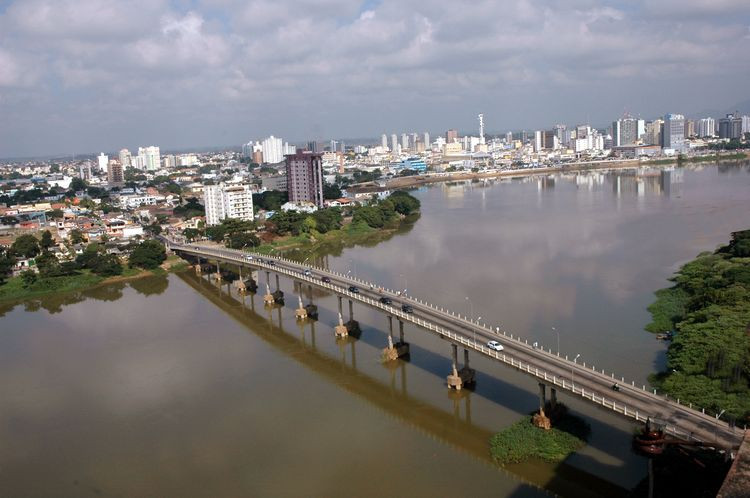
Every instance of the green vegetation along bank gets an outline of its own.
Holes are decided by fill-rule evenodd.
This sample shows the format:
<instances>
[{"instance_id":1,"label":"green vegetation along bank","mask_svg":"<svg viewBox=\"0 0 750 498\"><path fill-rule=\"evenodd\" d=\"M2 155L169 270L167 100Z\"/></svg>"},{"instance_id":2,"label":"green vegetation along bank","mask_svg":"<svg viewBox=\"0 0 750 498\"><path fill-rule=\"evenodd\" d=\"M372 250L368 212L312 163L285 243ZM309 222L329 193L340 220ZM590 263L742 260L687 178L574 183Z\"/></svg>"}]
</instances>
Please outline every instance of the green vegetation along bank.
<instances>
[{"instance_id":1,"label":"green vegetation along bank","mask_svg":"<svg viewBox=\"0 0 750 498\"><path fill-rule=\"evenodd\" d=\"M563 461L570 455L584 446L590 433L590 426L583 420L567 413L554 422L550 431L533 426L531 416L527 416L505 429L490 438L490 453L493 460L500 465L522 462L534 458L555 463Z\"/></svg>"},{"instance_id":2,"label":"green vegetation along bank","mask_svg":"<svg viewBox=\"0 0 750 498\"><path fill-rule=\"evenodd\" d=\"M95 243L89 244L84 251L71 261L60 261L43 248L36 250L35 263L37 271L30 269L24 271L18 276L0 282L0 301L17 301L55 293L61 293L85 290L106 283L150 275L164 271L161 267L167 259L164 246L158 241L148 240L136 245L131 250L127 268L122 265L118 256L107 254L103 244ZM10 254L19 251L18 247L11 247Z\"/></svg>"},{"instance_id":3,"label":"green vegetation along bank","mask_svg":"<svg viewBox=\"0 0 750 498\"><path fill-rule=\"evenodd\" d=\"M711 253L705 252L681 268L672 279L676 285L656 292L657 299L649 308L653 320L645 329L654 333L673 332L674 336L667 352L667 370L650 377L653 386L682 401L714 413L726 412L725 417L734 418L739 425L750 423L750 230L732 233L730 243Z\"/></svg>"}]
</instances>

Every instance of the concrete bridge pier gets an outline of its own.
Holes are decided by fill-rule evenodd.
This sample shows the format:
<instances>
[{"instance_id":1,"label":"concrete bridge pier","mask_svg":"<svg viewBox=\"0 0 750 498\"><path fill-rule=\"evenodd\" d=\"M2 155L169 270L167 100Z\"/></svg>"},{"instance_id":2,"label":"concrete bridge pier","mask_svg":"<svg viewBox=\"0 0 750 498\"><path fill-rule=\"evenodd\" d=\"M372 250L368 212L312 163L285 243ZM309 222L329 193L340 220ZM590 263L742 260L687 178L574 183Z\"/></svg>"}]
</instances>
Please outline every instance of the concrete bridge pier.
<instances>
[{"instance_id":1,"label":"concrete bridge pier","mask_svg":"<svg viewBox=\"0 0 750 498\"><path fill-rule=\"evenodd\" d=\"M196 259L198 260L194 266L195 272L197 275L201 275L202 273L202 261L200 257Z\"/></svg>"},{"instance_id":2,"label":"concrete bridge pier","mask_svg":"<svg viewBox=\"0 0 750 498\"><path fill-rule=\"evenodd\" d=\"M222 280L221 273L220 264L217 260L216 267L215 277L217 282L221 282Z\"/></svg>"},{"instance_id":3,"label":"concrete bridge pier","mask_svg":"<svg viewBox=\"0 0 750 498\"><path fill-rule=\"evenodd\" d=\"M540 382L538 383L539 389L539 412L533 415L532 420L532 424L537 427L547 430L551 429L551 421L545 412L547 408L546 391L546 384ZM556 404L556 392L552 389L553 394L552 395L555 399L554 403Z\"/></svg>"},{"instance_id":4,"label":"concrete bridge pier","mask_svg":"<svg viewBox=\"0 0 750 498\"><path fill-rule=\"evenodd\" d=\"M276 287L276 291L277 293L280 289L279 279L279 275L277 274L275 274Z\"/></svg>"},{"instance_id":5,"label":"concrete bridge pier","mask_svg":"<svg viewBox=\"0 0 750 498\"><path fill-rule=\"evenodd\" d=\"M409 354L409 344L403 341L403 322L399 320L400 328L400 333L401 341L394 343L393 338L393 317L388 315L389 325L389 333L387 337L387 347L382 352L382 357L384 361L392 361Z\"/></svg>"},{"instance_id":6,"label":"concrete bridge pier","mask_svg":"<svg viewBox=\"0 0 750 498\"><path fill-rule=\"evenodd\" d=\"M338 338L344 338L348 336L349 332L348 328L344 325L342 315L339 311L338 318L338 325L334 327L335 336Z\"/></svg>"},{"instance_id":7,"label":"concrete bridge pier","mask_svg":"<svg viewBox=\"0 0 750 498\"><path fill-rule=\"evenodd\" d=\"M358 336L361 331L359 324L354 318L353 309L353 301L349 298L349 321L345 324L350 334Z\"/></svg>"},{"instance_id":8,"label":"concrete bridge pier","mask_svg":"<svg viewBox=\"0 0 750 498\"><path fill-rule=\"evenodd\" d=\"M302 299L301 295L299 296L298 297L298 307L295 311L295 316L297 320L302 320L306 319L308 315L306 309L303 305Z\"/></svg>"},{"instance_id":9,"label":"concrete bridge pier","mask_svg":"<svg viewBox=\"0 0 750 498\"><path fill-rule=\"evenodd\" d=\"M447 376L447 384L449 388L459 390L475 382L475 371L469 367L468 358L468 350L464 348L464 367L458 370L458 352L458 347L456 344L452 344L452 373Z\"/></svg>"},{"instance_id":10,"label":"concrete bridge pier","mask_svg":"<svg viewBox=\"0 0 750 498\"><path fill-rule=\"evenodd\" d=\"M270 288L270 284L267 283L267 287L266 294L264 294L263 299L265 305L267 305L271 306L275 303L275 299L273 294L271 292Z\"/></svg>"}]
</instances>

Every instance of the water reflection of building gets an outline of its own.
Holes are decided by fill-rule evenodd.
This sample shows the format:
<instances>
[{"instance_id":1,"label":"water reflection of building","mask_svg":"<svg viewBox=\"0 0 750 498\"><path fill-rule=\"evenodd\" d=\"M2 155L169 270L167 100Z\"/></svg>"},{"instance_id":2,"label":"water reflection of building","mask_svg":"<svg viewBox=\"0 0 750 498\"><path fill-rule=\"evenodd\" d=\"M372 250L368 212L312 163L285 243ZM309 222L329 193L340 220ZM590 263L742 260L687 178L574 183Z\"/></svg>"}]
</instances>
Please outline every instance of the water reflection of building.
<instances>
[{"instance_id":1,"label":"water reflection of building","mask_svg":"<svg viewBox=\"0 0 750 498\"><path fill-rule=\"evenodd\" d=\"M676 186L683 182L683 173L682 169L665 170L643 170L639 169L625 172L619 172L613 175L612 184L613 191L618 198L625 195L639 197L643 197L650 194L664 195L669 196L675 192Z\"/></svg>"},{"instance_id":2,"label":"water reflection of building","mask_svg":"<svg viewBox=\"0 0 750 498\"><path fill-rule=\"evenodd\" d=\"M555 178L551 176L545 176L537 179L537 187L538 191L550 189L554 189L555 185Z\"/></svg>"}]
</instances>

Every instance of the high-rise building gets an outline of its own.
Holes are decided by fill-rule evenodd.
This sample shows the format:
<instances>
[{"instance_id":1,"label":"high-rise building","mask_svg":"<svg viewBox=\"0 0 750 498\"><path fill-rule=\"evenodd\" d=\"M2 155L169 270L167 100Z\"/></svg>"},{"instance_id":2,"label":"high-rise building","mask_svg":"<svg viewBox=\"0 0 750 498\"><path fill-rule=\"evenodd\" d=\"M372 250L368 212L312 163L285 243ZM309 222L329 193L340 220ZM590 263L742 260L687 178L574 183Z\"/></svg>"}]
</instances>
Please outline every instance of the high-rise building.
<instances>
[{"instance_id":1,"label":"high-rise building","mask_svg":"<svg viewBox=\"0 0 750 498\"><path fill-rule=\"evenodd\" d=\"M262 141L262 150L264 162L270 164L274 164L282 162L284 159L284 145L281 138L277 138L272 135L271 136Z\"/></svg>"},{"instance_id":2,"label":"high-rise building","mask_svg":"<svg viewBox=\"0 0 750 498\"><path fill-rule=\"evenodd\" d=\"M321 208L323 207L323 188L324 182L322 168L322 155L306 152L301 152L285 156L286 166L287 188L289 201L297 204L303 202L310 202Z\"/></svg>"},{"instance_id":3,"label":"high-rise building","mask_svg":"<svg viewBox=\"0 0 750 498\"><path fill-rule=\"evenodd\" d=\"M103 153L100 153L100 154L97 159L98 159L98 170L101 172L105 172L107 171L109 159L108 156Z\"/></svg>"},{"instance_id":4,"label":"high-rise building","mask_svg":"<svg viewBox=\"0 0 750 498\"><path fill-rule=\"evenodd\" d=\"M479 144L483 146L486 142L485 143L484 127L484 123L483 114L478 114L479 132Z\"/></svg>"},{"instance_id":5,"label":"high-rise building","mask_svg":"<svg viewBox=\"0 0 750 498\"><path fill-rule=\"evenodd\" d=\"M216 185L206 185L203 192L206 220L208 226L220 224L222 220L230 218L251 221L253 220L253 207L252 194L250 186L245 184L223 184Z\"/></svg>"},{"instance_id":6,"label":"high-rise building","mask_svg":"<svg viewBox=\"0 0 750 498\"><path fill-rule=\"evenodd\" d=\"M634 118L631 116L627 115L622 118L612 123L612 134L613 146L622 146L635 144L639 140L640 140L645 132L645 122L642 120Z\"/></svg>"},{"instance_id":7,"label":"high-rise building","mask_svg":"<svg viewBox=\"0 0 750 498\"><path fill-rule=\"evenodd\" d=\"M425 148L425 150L430 150L431 148L430 134L428 132L424 132L423 137Z\"/></svg>"},{"instance_id":8,"label":"high-rise building","mask_svg":"<svg viewBox=\"0 0 750 498\"><path fill-rule=\"evenodd\" d=\"M88 160L86 162L79 165L79 177L84 180L90 180L92 177L91 164Z\"/></svg>"},{"instance_id":9,"label":"high-rise building","mask_svg":"<svg viewBox=\"0 0 750 498\"><path fill-rule=\"evenodd\" d=\"M703 118L697 121L696 132L699 137L711 137L715 136L716 128L715 120L710 117L706 118Z\"/></svg>"},{"instance_id":10,"label":"high-rise building","mask_svg":"<svg viewBox=\"0 0 750 498\"><path fill-rule=\"evenodd\" d=\"M252 162L259 165L264 163L263 162L263 155L262 148L254 148L253 152L252 153Z\"/></svg>"},{"instance_id":11,"label":"high-rise building","mask_svg":"<svg viewBox=\"0 0 750 498\"><path fill-rule=\"evenodd\" d=\"M382 134L381 141L381 145L383 149L388 149L388 143L387 136L386 134ZM315 152L317 151L312 151Z\"/></svg>"},{"instance_id":12,"label":"high-rise building","mask_svg":"<svg viewBox=\"0 0 750 498\"><path fill-rule=\"evenodd\" d=\"M153 146L147 147L139 147L138 152L138 164L139 168L148 171L153 171L158 170L161 166L160 150L159 147Z\"/></svg>"},{"instance_id":13,"label":"high-rise building","mask_svg":"<svg viewBox=\"0 0 750 498\"><path fill-rule=\"evenodd\" d=\"M742 134L742 119L736 111L734 114L727 114L726 117L719 120L719 138L726 139L739 139Z\"/></svg>"},{"instance_id":14,"label":"high-rise building","mask_svg":"<svg viewBox=\"0 0 750 498\"><path fill-rule=\"evenodd\" d=\"M242 145L242 147L241 154L243 158L248 158L252 157L253 147L253 142L251 141L247 143Z\"/></svg>"},{"instance_id":15,"label":"high-rise building","mask_svg":"<svg viewBox=\"0 0 750 498\"><path fill-rule=\"evenodd\" d=\"M409 135L405 133L402 133L401 142L402 150L408 150L409 148Z\"/></svg>"},{"instance_id":16,"label":"high-rise building","mask_svg":"<svg viewBox=\"0 0 750 498\"><path fill-rule=\"evenodd\" d=\"M543 132L543 142L542 147L545 149L549 149L554 150L559 148L559 140L557 136L557 130L553 129L554 130L548 130Z\"/></svg>"},{"instance_id":17,"label":"high-rise building","mask_svg":"<svg viewBox=\"0 0 750 498\"><path fill-rule=\"evenodd\" d=\"M741 118L742 125L741 126L741 130L742 134L750 132L750 116L744 115Z\"/></svg>"},{"instance_id":18,"label":"high-rise building","mask_svg":"<svg viewBox=\"0 0 750 498\"><path fill-rule=\"evenodd\" d=\"M673 149L677 151L682 151L685 147L684 135L685 127L685 119L683 115L679 114L665 114L664 121L662 139L663 142L662 147L668 149Z\"/></svg>"},{"instance_id":19,"label":"high-rise building","mask_svg":"<svg viewBox=\"0 0 750 498\"><path fill-rule=\"evenodd\" d=\"M693 120L687 120L686 118L685 123L685 129L684 134L686 138L689 137L694 137L696 134L696 122Z\"/></svg>"},{"instance_id":20,"label":"high-rise building","mask_svg":"<svg viewBox=\"0 0 750 498\"><path fill-rule=\"evenodd\" d=\"M124 171L132 166L131 157L131 152L127 149L121 149L119 152L119 161Z\"/></svg>"},{"instance_id":21,"label":"high-rise building","mask_svg":"<svg viewBox=\"0 0 750 498\"><path fill-rule=\"evenodd\" d=\"M450 129L445 132L446 143L450 144L458 140L458 134L457 130L453 129Z\"/></svg>"},{"instance_id":22,"label":"high-rise building","mask_svg":"<svg viewBox=\"0 0 750 498\"><path fill-rule=\"evenodd\" d=\"M506 144L509 144L513 142L513 135L511 131L508 131L505 136L505 140Z\"/></svg>"},{"instance_id":23,"label":"high-rise building","mask_svg":"<svg viewBox=\"0 0 750 498\"><path fill-rule=\"evenodd\" d=\"M533 148L534 152L538 152L542 150L543 146L543 132L539 130L534 132L534 137Z\"/></svg>"},{"instance_id":24,"label":"high-rise building","mask_svg":"<svg viewBox=\"0 0 750 498\"><path fill-rule=\"evenodd\" d=\"M398 152L398 145L397 136L395 133L391 135L391 152L396 153Z\"/></svg>"},{"instance_id":25,"label":"high-rise building","mask_svg":"<svg viewBox=\"0 0 750 498\"><path fill-rule=\"evenodd\" d=\"M174 168L177 166L177 161L175 156L171 154L164 156L163 162L163 166L165 169L169 169ZM196 163L197 161L197 156L196 158Z\"/></svg>"},{"instance_id":26,"label":"high-rise building","mask_svg":"<svg viewBox=\"0 0 750 498\"><path fill-rule=\"evenodd\" d=\"M109 160L107 168L107 179L109 187L115 186L119 186L124 184L124 176L122 164L116 160Z\"/></svg>"},{"instance_id":27,"label":"high-rise building","mask_svg":"<svg viewBox=\"0 0 750 498\"><path fill-rule=\"evenodd\" d=\"M663 120L659 119L646 123L645 132L644 139L645 143L651 145L662 145L662 134Z\"/></svg>"}]
</instances>

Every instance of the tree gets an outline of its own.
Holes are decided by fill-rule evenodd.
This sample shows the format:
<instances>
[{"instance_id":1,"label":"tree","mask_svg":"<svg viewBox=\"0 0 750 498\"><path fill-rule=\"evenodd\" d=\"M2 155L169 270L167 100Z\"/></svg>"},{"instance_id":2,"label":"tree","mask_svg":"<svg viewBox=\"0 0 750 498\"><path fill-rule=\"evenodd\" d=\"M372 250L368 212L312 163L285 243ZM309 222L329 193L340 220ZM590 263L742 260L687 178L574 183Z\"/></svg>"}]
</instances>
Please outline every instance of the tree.
<instances>
[{"instance_id":1,"label":"tree","mask_svg":"<svg viewBox=\"0 0 750 498\"><path fill-rule=\"evenodd\" d=\"M182 234L188 242L191 242L202 235L202 233L200 230L191 228L187 228L182 231Z\"/></svg>"},{"instance_id":2,"label":"tree","mask_svg":"<svg viewBox=\"0 0 750 498\"><path fill-rule=\"evenodd\" d=\"M253 205L258 208L269 211L277 211L281 209L281 205L288 201L288 193L275 190L271 190L258 194L253 194Z\"/></svg>"},{"instance_id":3,"label":"tree","mask_svg":"<svg viewBox=\"0 0 750 498\"><path fill-rule=\"evenodd\" d=\"M146 240L138 245L131 253L129 260L129 267L140 267L146 269L153 269L157 267L166 260L166 251L164 245L157 241L153 240Z\"/></svg>"},{"instance_id":4,"label":"tree","mask_svg":"<svg viewBox=\"0 0 750 498\"><path fill-rule=\"evenodd\" d=\"M388 198L393 204L396 211L404 216L420 209L421 204L419 200L405 191L395 191Z\"/></svg>"},{"instance_id":5,"label":"tree","mask_svg":"<svg viewBox=\"0 0 750 498\"><path fill-rule=\"evenodd\" d=\"M234 249L242 249L245 247L257 247L260 243L260 239L254 234L248 233L238 232L230 235L227 243L227 247Z\"/></svg>"},{"instance_id":6,"label":"tree","mask_svg":"<svg viewBox=\"0 0 750 498\"><path fill-rule=\"evenodd\" d=\"M37 281L38 278L37 274L32 270L28 269L21 272L21 277L23 284L23 286L27 288L30 287Z\"/></svg>"},{"instance_id":7,"label":"tree","mask_svg":"<svg viewBox=\"0 0 750 498\"><path fill-rule=\"evenodd\" d=\"M338 184L334 183L335 184L330 184L326 182L323 187L323 193L324 199L338 199L342 197L342 192Z\"/></svg>"},{"instance_id":8,"label":"tree","mask_svg":"<svg viewBox=\"0 0 750 498\"><path fill-rule=\"evenodd\" d=\"M146 232L147 232L155 236L158 235L162 232L162 227L156 222L153 223L145 227Z\"/></svg>"},{"instance_id":9,"label":"tree","mask_svg":"<svg viewBox=\"0 0 750 498\"><path fill-rule=\"evenodd\" d=\"M54 241L51 233L49 230L45 230L42 234L40 245L43 249L47 250L48 249L54 245Z\"/></svg>"},{"instance_id":10,"label":"tree","mask_svg":"<svg viewBox=\"0 0 750 498\"><path fill-rule=\"evenodd\" d=\"M63 210L58 209L54 209L46 213L46 216L51 219L62 219L64 214Z\"/></svg>"},{"instance_id":11,"label":"tree","mask_svg":"<svg viewBox=\"0 0 750 498\"><path fill-rule=\"evenodd\" d=\"M84 242L85 240L82 232L78 229L72 229L69 235L70 242L73 244L79 244Z\"/></svg>"},{"instance_id":12,"label":"tree","mask_svg":"<svg viewBox=\"0 0 750 498\"><path fill-rule=\"evenodd\" d=\"M12 269L15 264L15 259L11 253L7 250L1 247L0 248L0 284L4 284L5 280L10 273Z\"/></svg>"},{"instance_id":13,"label":"tree","mask_svg":"<svg viewBox=\"0 0 750 498\"><path fill-rule=\"evenodd\" d=\"M55 256L49 252L45 250L39 255L35 258L35 262L39 271L42 276L54 276L58 274L59 262Z\"/></svg>"},{"instance_id":14,"label":"tree","mask_svg":"<svg viewBox=\"0 0 750 498\"><path fill-rule=\"evenodd\" d=\"M31 258L40 253L39 241L33 236L28 234L19 236L14 242L11 247L11 250L17 255Z\"/></svg>"},{"instance_id":15,"label":"tree","mask_svg":"<svg viewBox=\"0 0 750 498\"><path fill-rule=\"evenodd\" d=\"M103 255L98 255L96 259L92 263L91 269L93 273L103 277L108 277L122 274L123 268L117 256L110 254L105 254Z\"/></svg>"},{"instance_id":16,"label":"tree","mask_svg":"<svg viewBox=\"0 0 750 498\"><path fill-rule=\"evenodd\" d=\"M78 177L74 177L71 182L70 185L70 190L74 191L75 192L82 191L86 190L87 186L87 184L83 179Z\"/></svg>"}]
</instances>

